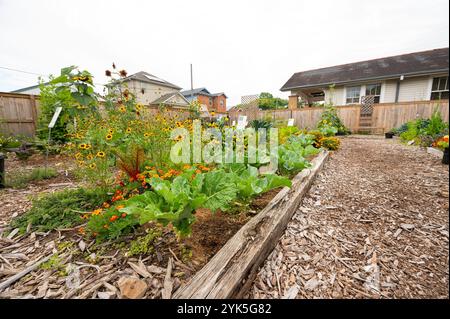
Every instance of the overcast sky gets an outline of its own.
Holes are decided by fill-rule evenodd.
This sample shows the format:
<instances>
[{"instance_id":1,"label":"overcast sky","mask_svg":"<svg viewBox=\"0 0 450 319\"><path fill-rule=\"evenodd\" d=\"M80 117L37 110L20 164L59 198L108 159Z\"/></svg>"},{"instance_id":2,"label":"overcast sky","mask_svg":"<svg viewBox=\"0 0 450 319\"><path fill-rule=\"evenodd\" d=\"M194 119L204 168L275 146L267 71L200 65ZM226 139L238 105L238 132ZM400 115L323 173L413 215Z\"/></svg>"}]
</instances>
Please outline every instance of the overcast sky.
<instances>
[{"instance_id":1,"label":"overcast sky","mask_svg":"<svg viewBox=\"0 0 450 319\"><path fill-rule=\"evenodd\" d=\"M294 0L260 1L232 0L198 1L194 0L122 1L104 0L50 1L0 0L0 66L42 74L58 74L61 67L76 65L93 73L96 82L105 83L104 71L113 63L131 73L143 70L185 88L190 88L189 64L194 63L194 87L206 87L212 92L224 92L229 96L228 107L239 103L241 96L266 91L285 97L279 90L294 72L381 57L449 46L449 0L379 0L375 1L357 0ZM32 85L37 82L36 76L0 69L0 91L8 91Z\"/></svg>"}]
</instances>

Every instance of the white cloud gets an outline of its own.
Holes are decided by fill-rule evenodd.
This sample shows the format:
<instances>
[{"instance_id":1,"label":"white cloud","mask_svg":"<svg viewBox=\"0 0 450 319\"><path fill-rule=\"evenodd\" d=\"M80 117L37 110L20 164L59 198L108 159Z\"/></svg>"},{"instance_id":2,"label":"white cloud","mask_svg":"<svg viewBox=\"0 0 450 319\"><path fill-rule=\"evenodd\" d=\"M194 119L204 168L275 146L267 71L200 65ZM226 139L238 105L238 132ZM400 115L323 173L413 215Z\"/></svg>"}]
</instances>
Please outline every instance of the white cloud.
<instances>
[{"instance_id":1,"label":"white cloud","mask_svg":"<svg viewBox=\"0 0 450 319\"><path fill-rule=\"evenodd\" d=\"M103 1L0 0L0 65L44 74L57 73L61 67L75 64L94 73L97 82L105 82L104 71L113 62L132 73L143 69L187 89L190 85L189 64L194 64L194 86L206 86L210 91L225 91L230 98L228 104L232 105L239 102L240 96L265 91L284 96L279 89L294 72L343 63L447 46L449 37L449 4L447 0L388 0L368 1L354 0L338 1L326 0L304 1L248 1L242 0L208 1ZM36 77L0 70L0 91L7 91L34 84Z\"/></svg>"}]
</instances>

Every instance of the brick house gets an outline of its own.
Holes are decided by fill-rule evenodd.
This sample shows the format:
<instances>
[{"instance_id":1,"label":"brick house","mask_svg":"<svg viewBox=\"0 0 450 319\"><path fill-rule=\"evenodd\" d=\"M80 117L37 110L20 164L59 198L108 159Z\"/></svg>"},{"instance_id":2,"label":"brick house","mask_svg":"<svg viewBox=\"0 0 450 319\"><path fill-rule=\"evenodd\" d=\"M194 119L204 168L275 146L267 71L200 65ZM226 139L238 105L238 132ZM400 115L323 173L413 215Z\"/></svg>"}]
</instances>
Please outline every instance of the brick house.
<instances>
[{"instance_id":1,"label":"brick house","mask_svg":"<svg viewBox=\"0 0 450 319\"><path fill-rule=\"evenodd\" d=\"M211 93L205 88L197 88L197 89L182 91L181 94L190 102L197 100L201 104L202 108L206 109L210 112L214 112L216 113L223 114L227 112L226 103L227 96L223 93Z\"/></svg>"}]
</instances>

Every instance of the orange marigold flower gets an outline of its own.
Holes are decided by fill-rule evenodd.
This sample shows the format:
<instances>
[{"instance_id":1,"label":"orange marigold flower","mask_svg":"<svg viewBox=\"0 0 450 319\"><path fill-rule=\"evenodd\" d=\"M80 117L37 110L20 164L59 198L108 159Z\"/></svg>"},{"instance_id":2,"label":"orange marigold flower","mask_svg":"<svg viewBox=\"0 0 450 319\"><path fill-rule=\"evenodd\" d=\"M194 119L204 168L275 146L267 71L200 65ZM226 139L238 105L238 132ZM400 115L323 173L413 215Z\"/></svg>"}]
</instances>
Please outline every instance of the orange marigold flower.
<instances>
[{"instance_id":1,"label":"orange marigold flower","mask_svg":"<svg viewBox=\"0 0 450 319\"><path fill-rule=\"evenodd\" d=\"M117 215L113 215L110 219L111 223L112 222L116 221L119 217Z\"/></svg>"},{"instance_id":2,"label":"orange marigold flower","mask_svg":"<svg viewBox=\"0 0 450 319\"><path fill-rule=\"evenodd\" d=\"M103 205L104 208L109 208L110 206L110 204L106 202L104 202Z\"/></svg>"},{"instance_id":3,"label":"orange marigold flower","mask_svg":"<svg viewBox=\"0 0 450 319\"><path fill-rule=\"evenodd\" d=\"M198 169L194 172L198 174L202 173L202 171Z\"/></svg>"},{"instance_id":4,"label":"orange marigold flower","mask_svg":"<svg viewBox=\"0 0 450 319\"><path fill-rule=\"evenodd\" d=\"M121 217L124 218L128 215L126 213L122 213Z\"/></svg>"},{"instance_id":5,"label":"orange marigold flower","mask_svg":"<svg viewBox=\"0 0 450 319\"><path fill-rule=\"evenodd\" d=\"M84 234L85 234L85 231L84 227L80 227L78 231L79 233Z\"/></svg>"},{"instance_id":6,"label":"orange marigold flower","mask_svg":"<svg viewBox=\"0 0 450 319\"><path fill-rule=\"evenodd\" d=\"M97 216L95 215L100 215L102 213L103 209L100 208L95 210L92 212L92 215Z\"/></svg>"},{"instance_id":7,"label":"orange marigold flower","mask_svg":"<svg viewBox=\"0 0 450 319\"><path fill-rule=\"evenodd\" d=\"M124 205L120 205L116 206L116 209L119 210L125 207Z\"/></svg>"}]
</instances>

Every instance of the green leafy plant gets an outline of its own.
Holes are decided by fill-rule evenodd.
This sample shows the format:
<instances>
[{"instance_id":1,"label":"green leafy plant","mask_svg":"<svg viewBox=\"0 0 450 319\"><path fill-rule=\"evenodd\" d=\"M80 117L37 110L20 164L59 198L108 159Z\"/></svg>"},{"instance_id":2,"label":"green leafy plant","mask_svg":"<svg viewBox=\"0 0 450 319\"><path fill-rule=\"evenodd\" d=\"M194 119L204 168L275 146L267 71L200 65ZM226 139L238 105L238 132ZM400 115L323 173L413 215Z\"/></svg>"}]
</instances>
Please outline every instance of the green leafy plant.
<instances>
[{"instance_id":1,"label":"green leafy plant","mask_svg":"<svg viewBox=\"0 0 450 319\"><path fill-rule=\"evenodd\" d=\"M337 114L337 110L332 104L324 105L325 110L321 115L321 122L320 120L317 126L324 136L333 136L337 134L340 135L346 135L350 134L350 132L343 123Z\"/></svg>"},{"instance_id":2,"label":"green leafy plant","mask_svg":"<svg viewBox=\"0 0 450 319\"><path fill-rule=\"evenodd\" d=\"M23 233L27 228L30 223L34 229L41 231L46 231L53 230L57 228L66 228L82 223L81 213L96 208L109 199L109 195L102 190L96 189L90 189L78 188L45 195L33 201L32 207L28 212L13 219L10 225L13 228L19 228Z\"/></svg>"},{"instance_id":3,"label":"green leafy plant","mask_svg":"<svg viewBox=\"0 0 450 319\"><path fill-rule=\"evenodd\" d=\"M400 136L401 141L404 142L414 141L416 144L427 147L432 145L436 140L448 134L449 130L449 124L443 120L441 115L438 109L435 109L430 119L419 119L408 122L393 131Z\"/></svg>"},{"instance_id":4,"label":"green leafy plant","mask_svg":"<svg viewBox=\"0 0 450 319\"><path fill-rule=\"evenodd\" d=\"M139 237L131 242L130 245L127 255L131 257L133 256L142 255L147 255L153 253L154 249L153 243L162 235L162 231L159 229L149 229L148 233L144 236Z\"/></svg>"},{"instance_id":5,"label":"green leafy plant","mask_svg":"<svg viewBox=\"0 0 450 319\"><path fill-rule=\"evenodd\" d=\"M113 240L131 232L139 223L137 216L119 212L120 206L116 206L103 210L104 209L99 209L93 212L86 226L86 233L95 237L97 241Z\"/></svg>"},{"instance_id":6,"label":"green leafy plant","mask_svg":"<svg viewBox=\"0 0 450 319\"><path fill-rule=\"evenodd\" d=\"M273 123L267 120L261 120L255 119L257 120L253 120L250 124L250 126L256 130L261 129L268 129L272 128L273 124Z\"/></svg>"},{"instance_id":7,"label":"green leafy plant","mask_svg":"<svg viewBox=\"0 0 450 319\"><path fill-rule=\"evenodd\" d=\"M334 151L339 149L340 145L340 142L339 138L335 137L325 137L320 140L321 146L329 150L330 150Z\"/></svg>"},{"instance_id":8,"label":"green leafy plant","mask_svg":"<svg viewBox=\"0 0 450 319\"><path fill-rule=\"evenodd\" d=\"M284 144L291 135L298 134L300 131L297 127L293 126L283 126L278 129L278 133L279 143L280 145Z\"/></svg>"},{"instance_id":9,"label":"green leafy plant","mask_svg":"<svg viewBox=\"0 0 450 319\"><path fill-rule=\"evenodd\" d=\"M279 171L284 175L291 175L299 172L302 170L311 166L310 162L305 158L317 154L320 150L313 146L314 142L314 136L306 134L301 134L297 136L295 134L289 138L287 142L279 147Z\"/></svg>"}]
</instances>

